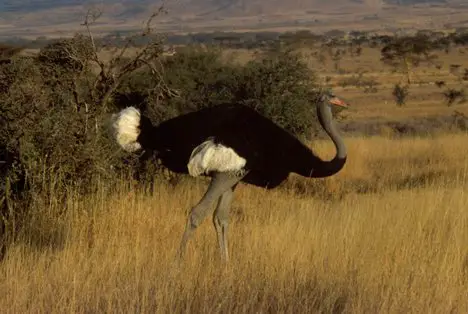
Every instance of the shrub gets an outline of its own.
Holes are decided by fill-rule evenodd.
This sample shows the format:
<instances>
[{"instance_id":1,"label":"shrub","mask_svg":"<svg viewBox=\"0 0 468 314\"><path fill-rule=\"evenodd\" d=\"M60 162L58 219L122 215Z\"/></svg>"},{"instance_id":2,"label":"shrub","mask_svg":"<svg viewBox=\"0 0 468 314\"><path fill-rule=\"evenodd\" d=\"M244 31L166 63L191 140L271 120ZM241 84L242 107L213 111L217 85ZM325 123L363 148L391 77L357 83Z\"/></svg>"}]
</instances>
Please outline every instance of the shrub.
<instances>
[{"instance_id":1,"label":"shrub","mask_svg":"<svg viewBox=\"0 0 468 314\"><path fill-rule=\"evenodd\" d=\"M466 94L464 89L462 88L459 89L451 88L446 89L443 93L447 106L452 106L455 102L459 103L463 103L466 102Z\"/></svg>"},{"instance_id":2,"label":"shrub","mask_svg":"<svg viewBox=\"0 0 468 314\"><path fill-rule=\"evenodd\" d=\"M247 104L295 135L302 137L317 131L317 123L315 107L315 99L318 95L319 88L314 74L301 59L299 55L286 51L261 55L257 59L247 63L243 71L236 93L236 100Z\"/></svg>"},{"instance_id":3,"label":"shrub","mask_svg":"<svg viewBox=\"0 0 468 314\"><path fill-rule=\"evenodd\" d=\"M94 179L106 179L110 183L122 173L130 171L135 161L135 157L124 158L125 154L118 150L108 131L110 113L115 111L112 102L108 101L113 91L119 86L121 77L140 68L158 55L146 50L146 55L128 61L122 71L114 58L107 63L97 58L97 50L91 43L91 36L78 35L73 38L64 40L44 47L37 56L30 57L15 55L0 65L0 150L7 163L2 163L0 181L0 220L11 221L22 215L20 210L27 208L30 200L54 193L54 199L64 201L69 185L83 192L92 191Z\"/></svg>"},{"instance_id":4,"label":"shrub","mask_svg":"<svg viewBox=\"0 0 468 314\"><path fill-rule=\"evenodd\" d=\"M16 161L18 165L14 172L27 174L29 184L34 184L38 189L47 178L60 176L62 185L81 182L86 187L93 175L109 175L109 142L107 138L108 134L104 130L105 113L96 108L82 107L75 103L75 90L65 82L70 81L76 82L78 77L68 72L61 76L63 69L50 64L44 67L36 58L13 58L11 63L4 65L0 68L0 76L8 78L2 81L1 92L0 114L3 120L0 126L0 146L5 147L8 153L18 157Z\"/></svg>"},{"instance_id":5,"label":"shrub","mask_svg":"<svg viewBox=\"0 0 468 314\"><path fill-rule=\"evenodd\" d=\"M409 94L409 87L408 85L404 86L399 85L401 84L396 84L393 89L392 94L395 100L395 102L397 105L398 106L404 106L406 103L407 97Z\"/></svg>"},{"instance_id":6,"label":"shrub","mask_svg":"<svg viewBox=\"0 0 468 314\"><path fill-rule=\"evenodd\" d=\"M236 102L250 106L271 119L289 131L299 136L303 136L317 130L315 114L314 100L317 96L318 88L313 74L299 56L287 51L259 55L254 60L242 65L223 60L221 51L215 48L204 49L197 47L190 47L180 51L174 56L163 60L161 66L165 82L171 90L178 90L179 97L161 98L151 92L157 88L157 83L148 79L148 70L142 71L127 77L118 93L118 99L125 99L123 106L131 105L130 99L134 100L133 104L143 109L154 123L185 113L220 104Z\"/></svg>"}]
</instances>

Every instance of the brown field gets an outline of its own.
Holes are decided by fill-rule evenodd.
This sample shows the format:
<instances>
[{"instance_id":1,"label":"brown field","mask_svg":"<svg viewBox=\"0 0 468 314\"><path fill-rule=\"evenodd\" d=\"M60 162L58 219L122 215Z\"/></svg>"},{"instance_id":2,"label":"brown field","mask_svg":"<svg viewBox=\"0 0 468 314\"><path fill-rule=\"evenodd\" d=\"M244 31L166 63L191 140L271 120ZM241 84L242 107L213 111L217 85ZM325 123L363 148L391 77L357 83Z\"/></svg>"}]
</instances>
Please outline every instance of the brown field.
<instances>
[{"instance_id":1,"label":"brown field","mask_svg":"<svg viewBox=\"0 0 468 314\"><path fill-rule=\"evenodd\" d=\"M294 177L279 190L268 191L241 185L237 191L231 215L232 222L230 230L231 262L226 268L219 260L214 230L208 218L202 225L189 245L186 262L178 273L172 264L185 222L186 211L201 197L207 182L187 180L174 187L164 184L156 185L152 194L132 193L123 182L121 189L108 194L104 183L95 195L85 199L71 192L65 210L52 199L38 202L32 214L31 225L0 266L0 307L5 313L126 312L158 313L175 312L267 312L310 313L318 312L349 313L464 313L468 311L468 219L467 204L468 146L466 133L428 139L351 138L347 140L350 149L349 162L343 172L333 178L309 181ZM332 146L327 142L319 142L314 147L326 158L333 154Z\"/></svg>"}]
</instances>

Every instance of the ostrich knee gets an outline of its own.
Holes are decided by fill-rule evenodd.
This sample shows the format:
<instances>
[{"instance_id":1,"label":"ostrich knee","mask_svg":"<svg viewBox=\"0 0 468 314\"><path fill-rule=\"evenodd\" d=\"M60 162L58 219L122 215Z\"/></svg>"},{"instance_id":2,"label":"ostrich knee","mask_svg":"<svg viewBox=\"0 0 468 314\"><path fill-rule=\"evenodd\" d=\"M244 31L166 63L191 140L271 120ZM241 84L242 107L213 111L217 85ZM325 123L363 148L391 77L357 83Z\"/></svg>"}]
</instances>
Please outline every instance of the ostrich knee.
<instances>
[{"instance_id":1,"label":"ostrich knee","mask_svg":"<svg viewBox=\"0 0 468 314\"><path fill-rule=\"evenodd\" d=\"M196 229L203 221L206 217L208 213L209 206L204 206L201 204L194 207L193 207L188 217L188 223L187 221L188 227L192 230Z\"/></svg>"},{"instance_id":2,"label":"ostrich knee","mask_svg":"<svg viewBox=\"0 0 468 314\"><path fill-rule=\"evenodd\" d=\"M180 245L178 254L181 259L185 252L185 248L188 241L197 227L200 225L208 213L210 206L209 202L202 202L197 205L193 207L188 217L187 222L183 236Z\"/></svg>"},{"instance_id":3,"label":"ostrich knee","mask_svg":"<svg viewBox=\"0 0 468 314\"><path fill-rule=\"evenodd\" d=\"M226 231L227 227L229 206L232 199L232 193L234 188L241 179L240 177L233 176L229 173L215 173L209 187L205 194L197 205L193 207L188 217L186 226L179 249L179 257L183 257L186 245L195 230L203 221L209 212L212 204L214 201L219 200L215 215L219 219L214 224L217 229L220 245L227 256L227 242ZM219 221L219 229L216 225Z\"/></svg>"}]
</instances>

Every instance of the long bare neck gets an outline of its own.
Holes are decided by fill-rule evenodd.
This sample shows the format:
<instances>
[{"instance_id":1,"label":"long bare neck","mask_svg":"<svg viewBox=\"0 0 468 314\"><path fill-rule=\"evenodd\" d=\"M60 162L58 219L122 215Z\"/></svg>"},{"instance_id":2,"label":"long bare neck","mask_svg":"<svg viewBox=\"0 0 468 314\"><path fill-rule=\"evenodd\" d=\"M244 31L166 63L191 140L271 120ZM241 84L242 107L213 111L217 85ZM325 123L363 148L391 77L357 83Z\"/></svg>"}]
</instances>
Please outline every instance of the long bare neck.
<instances>
[{"instance_id":1,"label":"long bare neck","mask_svg":"<svg viewBox=\"0 0 468 314\"><path fill-rule=\"evenodd\" d=\"M325 102L326 100L319 103L317 109L317 115L320 123L335 145L336 151L335 157L329 161L324 161L317 157L311 153L308 159L303 162L300 168L297 172L299 174L306 177L311 177L318 178L332 176L341 170L345 165L347 157L347 148L333 121L333 115L330 106Z\"/></svg>"}]
</instances>

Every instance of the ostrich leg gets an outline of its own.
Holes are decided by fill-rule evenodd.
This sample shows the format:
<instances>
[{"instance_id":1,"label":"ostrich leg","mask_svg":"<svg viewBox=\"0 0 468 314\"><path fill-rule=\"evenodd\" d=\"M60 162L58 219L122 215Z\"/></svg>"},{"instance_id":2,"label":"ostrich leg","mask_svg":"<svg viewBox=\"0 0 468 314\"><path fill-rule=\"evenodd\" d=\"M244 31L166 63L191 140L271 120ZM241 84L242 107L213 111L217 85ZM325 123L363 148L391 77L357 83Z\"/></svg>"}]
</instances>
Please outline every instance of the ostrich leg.
<instances>
[{"instance_id":1,"label":"ostrich leg","mask_svg":"<svg viewBox=\"0 0 468 314\"><path fill-rule=\"evenodd\" d=\"M193 207L189 215L184 233L179 247L178 256L180 260L183 258L188 240L189 240L195 230L201 223L207 215L213 202L218 199L227 191L232 189L242 178L231 173L220 172L212 174L212 179L206 192L197 205Z\"/></svg>"},{"instance_id":2,"label":"ostrich leg","mask_svg":"<svg viewBox=\"0 0 468 314\"><path fill-rule=\"evenodd\" d=\"M221 195L219 199L218 204L213 216L213 222L217 233L218 243L222 259L227 262L229 258L228 249L228 243L227 236L229 220L229 211L232 201L236 184Z\"/></svg>"}]
</instances>

